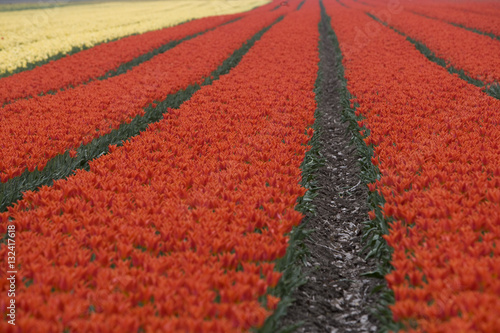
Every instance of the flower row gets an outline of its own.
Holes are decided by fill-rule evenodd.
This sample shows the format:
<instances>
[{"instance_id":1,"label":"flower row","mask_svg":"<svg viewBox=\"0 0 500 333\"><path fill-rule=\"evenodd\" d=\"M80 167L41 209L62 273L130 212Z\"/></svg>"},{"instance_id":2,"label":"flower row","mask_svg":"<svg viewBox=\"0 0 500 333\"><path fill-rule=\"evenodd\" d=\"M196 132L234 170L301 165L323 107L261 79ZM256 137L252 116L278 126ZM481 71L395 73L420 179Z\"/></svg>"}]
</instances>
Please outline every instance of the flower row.
<instances>
[{"instance_id":1,"label":"flower row","mask_svg":"<svg viewBox=\"0 0 500 333\"><path fill-rule=\"evenodd\" d=\"M267 2L260 0L230 3L220 0L207 2L189 1L178 1L158 2L154 1L118 3L82 4L33 10L28 10L0 12L0 64L0 74L22 68L32 63L45 60L60 53L66 53L75 48L88 47L107 41L137 33L155 30L174 25L191 19L205 17L209 15L219 15L230 14L248 10Z\"/></svg>"},{"instance_id":2,"label":"flower row","mask_svg":"<svg viewBox=\"0 0 500 333\"><path fill-rule=\"evenodd\" d=\"M497 54L500 54L500 43L496 40L484 35L481 35L459 27L454 26L448 23L414 14L406 10L397 11L392 14L383 6L371 7L358 4L358 8L362 8L379 19L411 38L423 44L431 50L436 56L445 60L447 64L453 66L457 69L462 70L471 77L489 84L496 82L500 82L500 59Z\"/></svg>"},{"instance_id":3,"label":"flower row","mask_svg":"<svg viewBox=\"0 0 500 333\"><path fill-rule=\"evenodd\" d=\"M314 84L317 77L319 4L307 1L302 9L289 14L267 32L230 73L195 93L191 99L121 147L111 147L111 153L91 162L89 171L80 170L66 180L55 181L53 186L25 193L24 199L0 216L2 228L8 223L16 225L16 240L19 264L16 298L19 302L16 327L0 321L0 331L11 332L15 330L46 332L134 332L141 330L148 332L240 332L261 325L280 299L266 295L268 288L276 286L281 274L274 271L274 260L285 255L289 232L300 223L302 215L294 209L297 198L306 192L300 185L301 165L313 131L307 128L314 122L315 101ZM2 264L7 256L6 247L2 245L0 252ZM0 288L6 295L7 280L1 279ZM6 304L2 296L0 309L5 312Z\"/></svg>"},{"instance_id":4,"label":"flower row","mask_svg":"<svg viewBox=\"0 0 500 333\"><path fill-rule=\"evenodd\" d=\"M130 61L146 53L154 50L170 42L179 40L215 27L231 20L248 14L232 14L234 15L217 16L202 18L169 28L147 32L139 35L132 35L112 42L104 43L48 63L42 66L7 77L0 80L0 104L21 98L57 90L71 86L75 86L104 75L108 72L117 68L122 64ZM269 10L269 5L256 8L249 13L253 14Z\"/></svg>"},{"instance_id":5,"label":"flower row","mask_svg":"<svg viewBox=\"0 0 500 333\"><path fill-rule=\"evenodd\" d=\"M149 32L139 35L134 35L111 42L101 44L86 50L62 58L39 67L0 79L0 104L24 97L35 96L39 94L81 84L90 80L103 76L108 72L117 68L122 64L130 61L163 45L212 28L238 17L238 13L234 15L220 16L205 18L192 21L173 27Z\"/></svg>"},{"instance_id":6,"label":"flower row","mask_svg":"<svg viewBox=\"0 0 500 333\"><path fill-rule=\"evenodd\" d=\"M135 67L125 74L79 86L53 95L39 96L26 100L19 100L4 107L0 116L0 121L5 125L0 128L0 175L2 183L20 174L25 170L43 169L49 159L110 132L125 122L129 122L138 115L144 114L144 107L157 100L162 100L168 95L193 84L199 84L238 48L260 30L270 25L281 15L289 11L286 7L279 10L249 16L237 21L220 27L188 41Z\"/></svg>"},{"instance_id":7,"label":"flower row","mask_svg":"<svg viewBox=\"0 0 500 333\"><path fill-rule=\"evenodd\" d=\"M351 102L359 104L355 113L366 117L359 124L366 127L370 134L365 140L366 144L374 146L375 157L371 160L380 168L381 179L369 186L371 190L381 193L386 202L383 208L384 217L393 219L389 234L384 236L388 244L394 250L391 263L395 270L385 277L394 294L396 302L391 308L395 320L404 323L412 331L425 332L494 332L500 325L500 320L496 314L500 312L500 251L498 246L500 239L500 169L497 162L500 158L500 114L500 102L427 60L415 47L402 36L374 21L361 10L344 7L331 0L326 5L344 57L343 62L349 91L356 97ZM357 30L352 27L375 27L378 32L361 47L356 47Z\"/></svg>"},{"instance_id":8,"label":"flower row","mask_svg":"<svg viewBox=\"0 0 500 333\"><path fill-rule=\"evenodd\" d=\"M481 33L487 33L500 36L500 25L498 19L500 15L500 6L497 1L493 0L479 1L465 1L441 0L437 1L433 0L426 0L416 3L411 0L392 1L382 0L367 0L357 3L377 7L383 7L390 10L399 8L437 20L451 24L461 26L470 29L474 29Z\"/></svg>"},{"instance_id":9,"label":"flower row","mask_svg":"<svg viewBox=\"0 0 500 333\"><path fill-rule=\"evenodd\" d=\"M417 5L413 4L408 7L415 12L450 23L459 25L485 33L489 33L500 37L500 24L498 18L500 15L500 5L496 2L492 1L480 2L470 2L456 3L456 2L442 6L435 6L436 3L427 3L424 5Z\"/></svg>"}]
</instances>

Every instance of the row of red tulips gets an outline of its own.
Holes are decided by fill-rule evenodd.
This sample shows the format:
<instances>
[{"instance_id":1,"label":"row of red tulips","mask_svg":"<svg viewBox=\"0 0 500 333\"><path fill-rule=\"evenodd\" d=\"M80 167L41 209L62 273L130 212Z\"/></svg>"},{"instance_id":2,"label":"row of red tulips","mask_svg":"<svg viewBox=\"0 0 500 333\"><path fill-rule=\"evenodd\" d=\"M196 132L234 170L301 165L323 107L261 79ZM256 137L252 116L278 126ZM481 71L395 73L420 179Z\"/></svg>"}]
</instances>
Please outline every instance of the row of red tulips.
<instances>
[{"instance_id":1,"label":"row of red tulips","mask_svg":"<svg viewBox=\"0 0 500 333\"><path fill-rule=\"evenodd\" d=\"M496 82L500 82L500 47L500 42L487 36L479 34L450 24L445 22L424 17L410 12L407 8L401 7L402 11L391 14L384 6L379 5L375 7L359 4L355 7L366 11L377 17L392 27L428 47L436 56L445 60L447 64L453 66L457 69L462 70L469 76L475 79L480 80L487 84Z\"/></svg>"},{"instance_id":2,"label":"row of red tulips","mask_svg":"<svg viewBox=\"0 0 500 333\"><path fill-rule=\"evenodd\" d=\"M0 121L4 124L0 129L0 181L5 182L27 170L43 169L49 159L110 132L125 122L129 122L135 117L144 113L143 108L157 100L162 100L168 95L193 84L199 84L238 48L260 30L272 24L279 16L292 10L288 7L281 7L279 10L250 15L233 23L227 24L181 44L176 47L145 62L124 74L101 81L96 81L52 95L38 96L28 100L21 100L5 106L0 114Z\"/></svg>"},{"instance_id":3,"label":"row of red tulips","mask_svg":"<svg viewBox=\"0 0 500 333\"><path fill-rule=\"evenodd\" d=\"M234 14L236 15L218 16L199 19L169 28L123 38L116 41L101 44L91 48L46 64L29 71L21 72L5 78L0 79L0 105L16 99L33 96L71 86L76 86L93 79L103 76L109 71L116 69L122 64L130 61L163 45L212 28L238 17L243 14Z\"/></svg>"},{"instance_id":4,"label":"row of red tulips","mask_svg":"<svg viewBox=\"0 0 500 333\"><path fill-rule=\"evenodd\" d=\"M137 35L128 36L115 41L104 43L72 55L69 55L30 70L22 72L0 79L0 105L21 98L31 97L41 94L79 85L103 76L110 71L117 69L120 65L129 62L170 42L181 40L189 36L208 30L237 18L249 15L256 15L270 10L275 7L278 1L274 0L270 4L259 7L247 13L239 13L231 15L217 16L198 19L172 27Z\"/></svg>"},{"instance_id":5,"label":"row of red tulips","mask_svg":"<svg viewBox=\"0 0 500 333\"><path fill-rule=\"evenodd\" d=\"M464 27L470 29L475 29L479 33L485 33L500 36L500 25L497 18L500 16L500 7L496 0L475 1L465 1L441 0L437 1L433 0L425 0L417 2L410 0L389 1L385 0L366 0L357 2L371 6L389 8L404 8L404 10L425 16L440 21Z\"/></svg>"},{"instance_id":6,"label":"row of red tulips","mask_svg":"<svg viewBox=\"0 0 500 333\"><path fill-rule=\"evenodd\" d=\"M472 13L489 16L495 16L500 14L500 9L497 1L493 0L486 0L484 1L471 3L466 1L462 2L450 1L446 0L437 2L430 0L426 0L419 3L427 5L431 4L440 6L442 8L447 8L452 11L458 11L464 13Z\"/></svg>"},{"instance_id":7,"label":"row of red tulips","mask_svg":"<svg viewBox=\"0 0 500 333\"><path fill-rule=\"evenodd\" d=\"M358 105L356 113L367 118L359 123L370 131L365 143L374 146L375 157L371 160L380 168L381 179L369 186L371 190L379 192L385 198L384 217L393 219L389 234L383 237L394 250L391 263L395 270L385 277L395 296L395 303L391 308L395 320L404 323L411 331L426 332L495 332L500 326L500 320L497 315L500 311L500 251L498 245L500 241L500 113L500 102L427 60L407 39L381 24L374 35L361 47L356 48L357 27L370 26L374 21L361 10L354 9L354 3L347 2L351 9L344 7L331 0L326 5L343 54L343 63L349 91L356 97L351 102Z\"/></svg>"},{"instance_id":8,"label":"row of red tulips","mask_svg":"<svg viewBox=\"0 0 500 333\"><path fill-rule=\"evenodd\" d=\"M410 4L409 9L417 13L425 15L442 21L459 25L472 29L476 29L480 32L489 33L500 37L500 24L498 18L500 15L500 7L497 1L471 2L473 1L461 3L447 3L443 6L435 6L436 4L429 1L427 4Z\"/></svg>"},{"instance_id":9,"label":"row of red tulips","mask_svg":"<svg viewBox=\"0 0 500 333\"><path fill-rule=\"evenodd\" d=\"M308 147L316 104L313 90L317 74L319 5L309 1L300 10L289 14L266 33L243 58L239 65L211 85L203 87L177 110L170 110L163 119L120 147L111 147L111 153L91 162L89 171L80 171L66 180L57 180L52 187L43 187L37 192L26 192L23 199L0 216L2 229L12 223L17 227L18 275L18 319L16 327L0 321L0 331L9 332L126 332L238 332L262 325L280 299L266 295L268 288L276 286L281 274L274 271L274 260L283 256L287 248L289 231L301 222L302 215L294 209L298 197L306 192L299 184L301 177L300 166ZM230 30L239 34L269 18L262 15ZM0 248L0 261L4 267L7 248ZM6 280L1 278L0 287L3 296L8 288ZM0 308L4 313L7 305L2 295ZM217 47L223 47L223 41L218 39ZM217 38L231 39L229 34ZM208 52L198 54L208 58Z\"/></svg>"}]
</instances>

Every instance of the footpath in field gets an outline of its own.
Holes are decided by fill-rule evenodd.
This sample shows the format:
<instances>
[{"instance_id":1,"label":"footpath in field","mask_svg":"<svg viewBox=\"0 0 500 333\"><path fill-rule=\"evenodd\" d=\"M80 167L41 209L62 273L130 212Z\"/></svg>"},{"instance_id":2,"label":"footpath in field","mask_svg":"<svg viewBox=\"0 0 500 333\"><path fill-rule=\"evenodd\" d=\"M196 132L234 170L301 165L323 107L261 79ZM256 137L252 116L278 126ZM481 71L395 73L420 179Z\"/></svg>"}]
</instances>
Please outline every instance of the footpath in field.
<instances>
[{"instance_id":1,"label":"footpath in field","mask_svg":"<svg viewBox=\"0 0 500 333\"><path fill-rule=\"evenodd\" d=\"M372 258L366 260L367 250L363 251L365 244L362 238L364 228L368 215L367 195L368 189L360 177L362 173L359 164L360 155L351 141L351 131L343 115L343 101L346 97L339 66L341 66L339 53L335 48L330 35L329 18L323 12L320 27L320 58L317 88L318 109L315 124L315 138L319 135L315 143L319 148L322 163L314 172L317 189L313 202L315 212L309 212L305 218L305 228L311 233L304 243L310 255L297 263L307 280L292 296L294 300L282 322L283 327L300 324L295 332L312 333L376 332L379 323L372 313L379 296L371 293L380 281L363 275L375 270L377 262Z\"/></svg>"},{"instance_id":2,"label":"footpath in field","mask_svg":"<svg viewBox=\"0 0 500 333\"><path fill-rule=\"evenodd\" d=\"M499 101L485 94L479 89L450 74L443 68L431 62L402 36L374 21L362 11L356 10L354 2L344 1L345 7L332 0L325 3L343 54L343 63L349 91L353 94L351 107L356 107L356 115L360 116L359 122L367 145L373 146L374 156L371 161L379 167L380 179L370 184L373 199L380 195L377 208L371 214L373 228L380 228L377 238L385 233L384 238L393 251L390 261L393 271L385 277L396 301L391 307L393 319L413 332L494 332L500 325L497 314L500 308L499 254L500 222L500 152ZM361 45L356 36L356 28L377 31Z\"/></svg>"},{"instance_id":3,"label":"footpath in field","mask_svg":"<svg viewBox=\"0 0 500 333\"><path fill-rule=\"evenodd\" d=\"M239 65L210 86L205 86L177 110L172 110L158 123L120 147L112 147L111 153L91 162L89 171L78 171L75 175L36 192L26 192L23 200L1 215L1 225L15 225L19 275L16 293L19 300L16 327L0 322L1 331L12 332L19 328L25 331L50 332L112 332L163 331L238 332L262 325L280 300L266 293L277 284L282 274L274 271L274 261L286 253L292 227L300 223L303 215L294 209L298 198L307 192L301 185L301 166L311 137L316 105L313 89L317 74L319 5L315 2L305 3L300 12L292 12L268 31L243 58ZM7 247L2 245L0 252L2 265L7 257ZM5 278L0 283L2 294L9 288ZM0 307L5 310L5 296Z\"/></svg>"}]
</instances>

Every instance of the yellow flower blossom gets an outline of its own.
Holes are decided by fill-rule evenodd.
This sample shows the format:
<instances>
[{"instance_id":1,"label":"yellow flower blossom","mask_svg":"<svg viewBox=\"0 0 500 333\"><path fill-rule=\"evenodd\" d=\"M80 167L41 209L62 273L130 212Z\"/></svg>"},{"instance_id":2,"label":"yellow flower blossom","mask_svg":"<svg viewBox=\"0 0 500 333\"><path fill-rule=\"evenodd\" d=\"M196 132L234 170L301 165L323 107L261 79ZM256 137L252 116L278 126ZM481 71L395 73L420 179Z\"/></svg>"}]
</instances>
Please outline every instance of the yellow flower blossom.
<instances>
[{"instance_id":1,"label":"yellow flower blossom","mask_svg":"<svg viewBox=\"0 0 500 333\"><path fill-rule=\"evenodd\" d=\"M246 11L269 2L269 0L247 0L243 1L213 0L206 1L194 0L170 0L166 1L124 2L90 3L66 3L62 6L44 7L37 9L11 10L11 8L3 10L0 5L0 75L26 66L30 63L41 61L61 53L66 54L74 48L90 47L96 44L138 33L142 33L175 25L187 20L216 15L223 15Z\"/></svg>"}]
</instances>

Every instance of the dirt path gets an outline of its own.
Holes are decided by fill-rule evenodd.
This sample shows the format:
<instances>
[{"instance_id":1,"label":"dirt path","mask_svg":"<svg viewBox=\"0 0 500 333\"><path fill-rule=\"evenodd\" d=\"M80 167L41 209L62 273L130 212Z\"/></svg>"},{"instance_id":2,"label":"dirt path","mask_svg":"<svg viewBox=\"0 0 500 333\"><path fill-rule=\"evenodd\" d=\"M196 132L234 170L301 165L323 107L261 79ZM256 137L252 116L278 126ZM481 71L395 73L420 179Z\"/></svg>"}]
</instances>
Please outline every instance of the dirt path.
<instances>
[{"instance_id":1,"label":"dirt path","mask_svg":"<svg viewBox=\"0 0 500 333\"><path fill-rule=\"evenodd\" d=\"M284 326L303 321L304 325L295 332L326 332L331 333L354 332L375 332L377 328L377 320L371 316L370 312L375 300L369 293L378 281L373 279L362 277L362 273L375 269L375 262L366 262L360 252L363 247L362 240L363 221L367 220L367 187L360 183L357 151L350 143L347 125L341 121L340 84L337 75L335 53L332 42L327 36L327 29L322 23L321 28L320 69L323 74L322 90L323 95L318 108L322 115L319 121L321 128L321 152L326 163L317 174L317 183L322 187L315 199L316 216L308 216L308 224L306 228L314 231L305 243L310 253L303 270L308 280L306 284L300 287L294 295L295 301L282 322Z\"/></svg>"}]
</instances>

